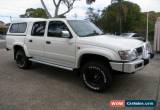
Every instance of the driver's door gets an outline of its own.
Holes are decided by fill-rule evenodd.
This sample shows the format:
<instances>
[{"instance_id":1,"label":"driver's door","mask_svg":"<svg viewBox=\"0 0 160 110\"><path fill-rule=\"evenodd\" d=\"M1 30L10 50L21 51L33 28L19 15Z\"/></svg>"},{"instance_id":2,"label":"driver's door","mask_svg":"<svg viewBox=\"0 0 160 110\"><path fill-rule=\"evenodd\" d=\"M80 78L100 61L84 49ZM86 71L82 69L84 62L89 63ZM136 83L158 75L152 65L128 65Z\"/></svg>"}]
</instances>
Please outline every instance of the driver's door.
<instances>
[{"instance_id":1,"label":"driver's door","mask_svg":"<svg viewBox=\"0 0 160 110\"><path fill-rule=\"evenodd\" d=\"M62 66L72 68L74 67L75 59L75 40L72 36L72 38L67 38L62 36L62 31L67 31L65 30L69 31L68 27L66 25L63 21L50 21L48 24L48 28L47 35L45 39L45 44L44 48L45 52L43 53L45 53L45 57L49 63L51 63ZM70 35L71 37L71 34Z\"/></svg>"}]
</instances>

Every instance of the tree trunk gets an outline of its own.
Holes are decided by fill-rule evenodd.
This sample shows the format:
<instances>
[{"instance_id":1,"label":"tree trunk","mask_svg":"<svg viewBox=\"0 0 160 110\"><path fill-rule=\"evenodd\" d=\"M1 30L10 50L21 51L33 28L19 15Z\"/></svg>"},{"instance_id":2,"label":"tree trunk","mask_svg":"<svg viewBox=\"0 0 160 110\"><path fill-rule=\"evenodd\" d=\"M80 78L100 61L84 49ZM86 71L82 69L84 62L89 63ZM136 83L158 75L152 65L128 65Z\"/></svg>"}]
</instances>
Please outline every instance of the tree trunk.
<instances>
[{"instance_id":1,"label":"tree trunk","mask_svg":"<svg viewBox=\"0 0 160 110\"><path fill-rule=\"evenodd\" d=\"M55 7L55 10L54 17L57 17L58 15L58 7Z\"/></svg>"},{"instance_id":2,"label":"tree trunk","mask_svg":"<svg viewBox=\"0 0 160 110\"><path fill-rule=\"evenodd\" d=\"M43 0L41 0L41 3L46 12L47 15L50 19L52 17L47 8Z\"/></svg>"}]
</instances>

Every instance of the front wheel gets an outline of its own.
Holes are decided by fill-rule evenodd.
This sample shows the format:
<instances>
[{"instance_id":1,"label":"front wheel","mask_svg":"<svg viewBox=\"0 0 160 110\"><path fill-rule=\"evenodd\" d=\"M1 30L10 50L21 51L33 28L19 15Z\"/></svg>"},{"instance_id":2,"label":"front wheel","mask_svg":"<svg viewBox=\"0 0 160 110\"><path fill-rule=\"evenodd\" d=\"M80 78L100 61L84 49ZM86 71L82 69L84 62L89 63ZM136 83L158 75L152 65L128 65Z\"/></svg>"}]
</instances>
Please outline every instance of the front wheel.
<instances>
[{"instance_id":1,"label":"front wheel","mask_svg":"<svg viewBox=\"0 0 160 110\"><path fill-rule=\"evenodd\" d=\"M29 61L23 50L18 50L15 55L15 59L18 67L22 69L26 69L30 67L31 63L31 61Z\"/></svg>"},{"instance_id":2,"label":"front wheel","mask_svg":"<svg viewBox=\"0 0 160 110\"><path fill-rule=\"evenodd\" d=\"M90 62L86 64L81 68L81 71L82 79L85 85L90 89L94 91L102 92L102 91L106 90L109 86L111 82L111 80L112 78L110 69L108 65L101 62Z\"/></svg>"}]
</instances>

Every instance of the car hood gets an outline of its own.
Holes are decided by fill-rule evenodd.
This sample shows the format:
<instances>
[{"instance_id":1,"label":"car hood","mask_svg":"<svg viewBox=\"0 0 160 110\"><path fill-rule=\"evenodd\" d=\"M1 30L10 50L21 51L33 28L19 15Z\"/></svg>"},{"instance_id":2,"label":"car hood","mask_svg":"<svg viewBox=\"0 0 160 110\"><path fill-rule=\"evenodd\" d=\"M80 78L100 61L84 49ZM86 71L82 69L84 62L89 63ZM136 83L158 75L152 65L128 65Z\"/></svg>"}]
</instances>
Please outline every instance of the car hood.
<instances>
[{"instance_id":1,"label":"car hood","mask_svg":"<svg viewBox=\"0 0 160 110\"><path fill-rule=\"evenodd\" d=\"M99 36L95 36L83 37L79 38L80 43L79 41L79 43L86 45L90 45L103 47L115 50L128 50L142 46L143 46L143 42L139 40L127 38L117 36L113 35L101 35Z\"/></svg>"}]
</instances>

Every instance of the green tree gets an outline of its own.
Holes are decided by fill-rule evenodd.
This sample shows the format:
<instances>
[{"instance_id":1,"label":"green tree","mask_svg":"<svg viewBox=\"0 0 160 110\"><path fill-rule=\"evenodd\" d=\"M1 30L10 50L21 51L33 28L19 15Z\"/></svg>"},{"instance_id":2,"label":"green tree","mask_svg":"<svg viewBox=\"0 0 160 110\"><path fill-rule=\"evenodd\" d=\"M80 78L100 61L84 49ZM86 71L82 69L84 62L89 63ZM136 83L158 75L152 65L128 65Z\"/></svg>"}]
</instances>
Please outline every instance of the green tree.
<instances>
[{"instance_id":1,"label":"green tree","mask_svg":"<svg viewBox=\"0 0 160 110\"><path fill-rule=\"evenodd\" d=\"M96 23L96 22L99 18L99 16L100 10L97 11L96 12L94 8L89 7L87 10L86 14L87 14L89 20L95 23Z\"/></svg>"},{"instance_id":2,"label":"green tree","mask_svg":"<svg viewBox=\"0 0 160 110\"><path fill-rule=\"evenodd\" d=\"M136 4L126 1L124 1L120 4L122 5L121 10L122 8L121 14L122 30L121 30L122 32L126 32L135 31L135 28L139 27L140 23L141 17L140 7ZM99 26L102 27L103 30L107 32L114 33L120 33L120 28L119 30L120 26L120 16L118 12L119 12L119 5L118 3L114 3L112 4L105 9L103 11L100 19L98 23Z\"/></svg>"},{"instance_id":3,"label":"green tree","mask_svg":"<svg viewBox=\"0 0 160 110\"><path fill-rule=\"evenodd\" d=\"M26 10L25 14L19 16L22 18L31 18L29 17L38 18L48 18L48 17L45 10L41 8L33 9L34 8L30 8Z\"/></svg>"},{"instance_id":4,"label":"green tree","mask_svg":"<svg viewBox=\"0 0 160 110\"><path fill-rule=\"evenodd\" d=\"M122 32L122 12L123 14L122 6L122 2L124 2L124 0L111 0L111 4L116 3L118 4L117 10L118 9L117 13L119 20L118 18L119 22L119 34L123 33Z\"/></svg>"},{"instance_id":5,"label":"green tree","mask_svg":"<svg viewBox=\"0 0 160 110\"><path fill-rule=\"evenodd\" d=\"M149 32L148 31L149 36L149 40L152 41L153 41L154 37L154 33L155 29L153 28L155 28L155 24L158 17L160 17L160 13L158 12L150 11L149 13L148 11L149 17L149 23L148 24L149 28L148 26ZM147 23L146 19L147 21L146 15L147 17L147 12L143 12L145 13L142 13L142 17L144 18L141 19L144 23L145 21L144 25L145 26L141 28L141 30L144 29L145 31L144 32L146 33L146 24L147 26L146 21Z\"/></svg>"}]
</instances>

